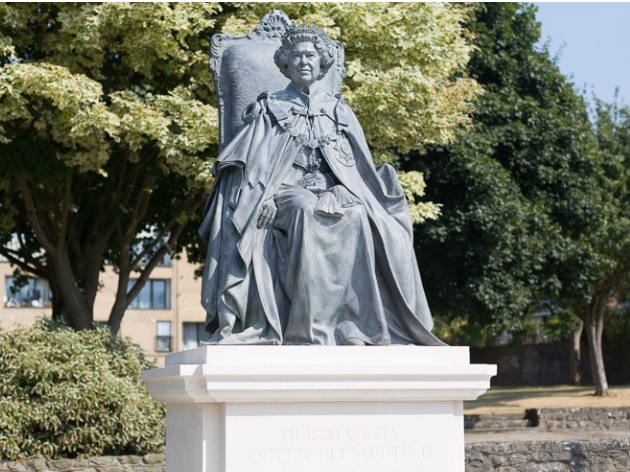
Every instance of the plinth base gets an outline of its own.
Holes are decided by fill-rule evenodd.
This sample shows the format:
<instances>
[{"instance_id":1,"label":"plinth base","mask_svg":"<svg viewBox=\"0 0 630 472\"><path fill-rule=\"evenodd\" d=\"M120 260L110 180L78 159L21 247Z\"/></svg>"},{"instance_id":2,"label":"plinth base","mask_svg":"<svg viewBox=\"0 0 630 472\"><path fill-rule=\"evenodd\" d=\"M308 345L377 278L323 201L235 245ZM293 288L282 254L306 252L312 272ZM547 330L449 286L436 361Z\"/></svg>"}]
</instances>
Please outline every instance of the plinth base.
<instances>
[{"instance_id":1,"label":"plinth base","mask_svg":"<svg viewBox=\"0 0 630 472\"><path fill-rule=\"evenodd\" d=\"M303 346L207 346L167 356L166 367L142 373L149 392L156 398L167 403L167 472L464 472L464 444L463 401L475 399L489 387L489 378L496 374L496 365L469 365L468 348L454 347L392 346L385 347Z\"/></svg>"}]
</instances>

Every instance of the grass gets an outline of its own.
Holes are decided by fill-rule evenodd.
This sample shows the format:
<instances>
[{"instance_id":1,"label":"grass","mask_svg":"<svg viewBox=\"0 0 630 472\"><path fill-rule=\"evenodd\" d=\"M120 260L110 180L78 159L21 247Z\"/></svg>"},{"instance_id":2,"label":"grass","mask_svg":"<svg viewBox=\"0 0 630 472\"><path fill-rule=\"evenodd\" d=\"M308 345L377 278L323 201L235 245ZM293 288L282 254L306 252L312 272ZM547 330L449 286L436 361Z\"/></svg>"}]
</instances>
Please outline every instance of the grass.
<instances>
[{"instance_id":1,"label":"grass","mask_svg":"<svg viewBox=\"0 0 630 472\"><path fill-rule=\"evenodd\" d=\"M630 385L610 387L609 397L597 397L593 395L594 387L590 386L581 387L571 386L529 387L508 388L494 387L489 390L477 400L465 402L465 414L522 414L526 409L535 408L574 408L597 407L611 407L630 406Z\"/></svg>"}]
</instances>

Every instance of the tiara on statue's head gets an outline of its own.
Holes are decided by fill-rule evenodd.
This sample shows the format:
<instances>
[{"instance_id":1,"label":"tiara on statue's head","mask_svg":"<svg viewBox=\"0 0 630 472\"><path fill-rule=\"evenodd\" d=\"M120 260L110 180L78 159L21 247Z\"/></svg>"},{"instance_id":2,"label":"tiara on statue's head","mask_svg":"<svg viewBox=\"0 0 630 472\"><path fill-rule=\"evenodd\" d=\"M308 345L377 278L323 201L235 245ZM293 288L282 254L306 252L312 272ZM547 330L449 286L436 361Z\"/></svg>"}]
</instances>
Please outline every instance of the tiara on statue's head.
<instances>
[{"instance_id":1,"label":"tiara on statue's head","mask_svg":"<svg viewBox=\"0 0 630 472\"><path fill-rule=\"evenodd\" d=\"M325 30L313 24L309 24L304 22L300 25L295 24L287 27L283 36L282 37L282 42L289 45L291 42L290 38L293 36L301 36L305 35L310 36L316 36L322 40L327 48L333 48L332 42Z\"/></svg>"}]
</instances>

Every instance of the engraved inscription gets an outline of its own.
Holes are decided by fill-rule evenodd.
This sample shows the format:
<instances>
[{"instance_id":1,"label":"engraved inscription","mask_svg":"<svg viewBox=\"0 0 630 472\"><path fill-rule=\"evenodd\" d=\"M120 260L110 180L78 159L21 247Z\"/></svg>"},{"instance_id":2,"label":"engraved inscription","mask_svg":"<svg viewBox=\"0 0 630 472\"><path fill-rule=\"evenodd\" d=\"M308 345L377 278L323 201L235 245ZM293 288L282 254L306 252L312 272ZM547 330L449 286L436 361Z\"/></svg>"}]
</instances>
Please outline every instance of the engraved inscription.
<instances>
[{"instance_id":1,"label":"engraved inscription","mask_svg":"<svg viewBox=\"0 0 630 472\"><path fill-rule=\"evenodd\" d=\"M336 427L322 428L287 428L281 430L278 440L273 447L262 447L254 449L249 452L250 463L256 472L414 472L433 472L433 467L426 468L425 464L432 463L433 449L431 445L423 444L412 444L400 431L392 427L371 428L361 427L352 428Z\"/></svg>"},{"instance_id":2,"label":"engraved inscription","mask_svg":"<svg viewBox=\"0 0 630 472\"><path fill-rule=\"evenodd\" d=\"M305 468L293 469L295 468L267 469L262 470L259 472L428 472L430 471L423 466L413 466L409 467L403 467L381 468L374 469L372 468L358 468L354 467L346 468L327 468L323 469L315 468Z\"/></svg>"},{"instance_id":3,"label":"engraved inscription","mask_svg":"<svg viewBox=\"0 0 630 472\"><path fill-rule=\"evenodd\" d=\"M282 436L283 443L294 444L302 444L325 441L346 441L355 442L359 441L363 442L368 441L385 441L398 440L399 438L395 428L376 428L372 429L364 428L327 428L321 432L314 429L298 429L283 429Z\"/></svg>"},{"instance_id":4,"label":"engraved inscription","mask_svg":"<svg viewBox=\"0 0 630 472\"><path fill-rule=\"evenodd\" d=\"M464 470L458 465L464 461L463 433L460 418L445 417L439 410L440 405L433 405L430 411L437 410L435 414L415 410L407 413L411 408L391 406L382 413L377 409L370 409L369 405L354 414L341 414L332 408L332 414L312 414L311 408L296 406L287 410L270 409L274 414L260 415L246 414L249 410L235 410L227 425L228 432L226 448L226 470L241 472L443 472L447 470Z\"/></svg>"}]
</instances>

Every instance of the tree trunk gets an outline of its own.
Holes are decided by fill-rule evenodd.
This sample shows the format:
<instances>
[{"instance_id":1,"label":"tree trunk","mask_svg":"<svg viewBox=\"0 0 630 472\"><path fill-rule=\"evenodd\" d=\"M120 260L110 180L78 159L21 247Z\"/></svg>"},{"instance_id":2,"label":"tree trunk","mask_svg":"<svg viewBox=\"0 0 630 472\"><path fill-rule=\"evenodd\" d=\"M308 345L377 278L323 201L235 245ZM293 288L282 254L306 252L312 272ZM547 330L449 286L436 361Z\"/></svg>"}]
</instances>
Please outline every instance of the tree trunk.
<instances>
[{"instance_id":1,"label":"tree trunk","mask_svg":"<svg viewBox=\"0 0 630 472\"><path fill-rule=\"evenodd\" d=\"M149 261L145 266L140 276L131 289L128 289L130 277L131 269L139 264L143 257L144 253L137 255L135 260L130 262L129 259L131 251L131 241L129 240L122 245L119 262L119 280L115 302L110 312L108 325L112 334L117 334L120 329L121 323L127 308L140 292L149 278L150 274L168 252L173 248L177 246L177 241L189 220L189 218L182 222L177 222L174 220L163 229L171 231L167 241L151 255ZM204 195L202 197L191 203L191 209L195 212L204 200ZM163 237L156 237L156 245ZM153 245L147 253L154 249Z\"/></svg>"},{"instance_id":2,"label":"tree trunk","mask_svg":"<svg viewBox=\"0 0 630 472\"><path fill-rule=\"evenodd\" d=\"M68 323L73 329L78 331L93 328L93 306L88 305L85 300L81 289L78 285L75 278L67 252L63 252L50 259L54 261L54 271L56 275L56 283L59 289L60 295L63 301L65 309L64 315Z\"/></svg>"},{"instance_id":3,"label":"tree trunk","mask_svg":"<svg viewBox=\"0 0 630 472\"><path fill-rule=\"evenodd\" d=\"M38 242L46 252L54 279L54 285L58 292L57 315L61 306L63 307L63 315L70 326L76 330L89 329L93 327L93 307L87 304L77 280L68 250L67 238L71 198L70 190L72 179L70 173L66 178L59 199L46 193L33 192L25 175L15 172L14 176L21 193L26 210L27 220L35 234ZM35 185L36 189L43 186Z\"/></svg>"},{"instance_id":4,"label":"tree trunk","mask_svg":"<svg viewBox=\"0 0 630 472\"><path fill-rule=\"evenodd\" d=\"M591 368L595 391L596 396L608 396L608 387L603 357L602 344L604 309L600 310L593 310L589 317L585 322L586 331L588 343Z\"/></svg>"},{"instance_id":5,"label":"tree trunk","mask_svg":"<svg viewBox=\"0 0 630 472\"><path fill-rule=\"evenodd\" d=\"M66 319L66 312L65 307L62 296L54 275L48 276L48 279L52 297L52 319L60 321Z\"/></svg>"},{"instance_id":6,"label":"tree trunk","mask_svg":"<svg viewBox=\"0 0 630 472\"><path fill-rule=\"evenodd\" d=\"M108 321L108 326L112 334L114 335L118 334L126 310L130 303L127 295L130 276L130 268L126 260L128 260L129 254L128 250L123 250L123 255L119 268L118 284L114 303L111 309Z\"/></svg>"},{"instance_id":7,"label":"tree trunk","mask_svg":"<svg viewBox=\"0 0 630 472\"><path fill-rule=\"evenodd\" d=\"M583 331L584 323L580 321L573 331L570 340L571 343L570 348L570 381L572 385L582 385L581 372L581 336Z\"/></svg>"}]
</instances>

